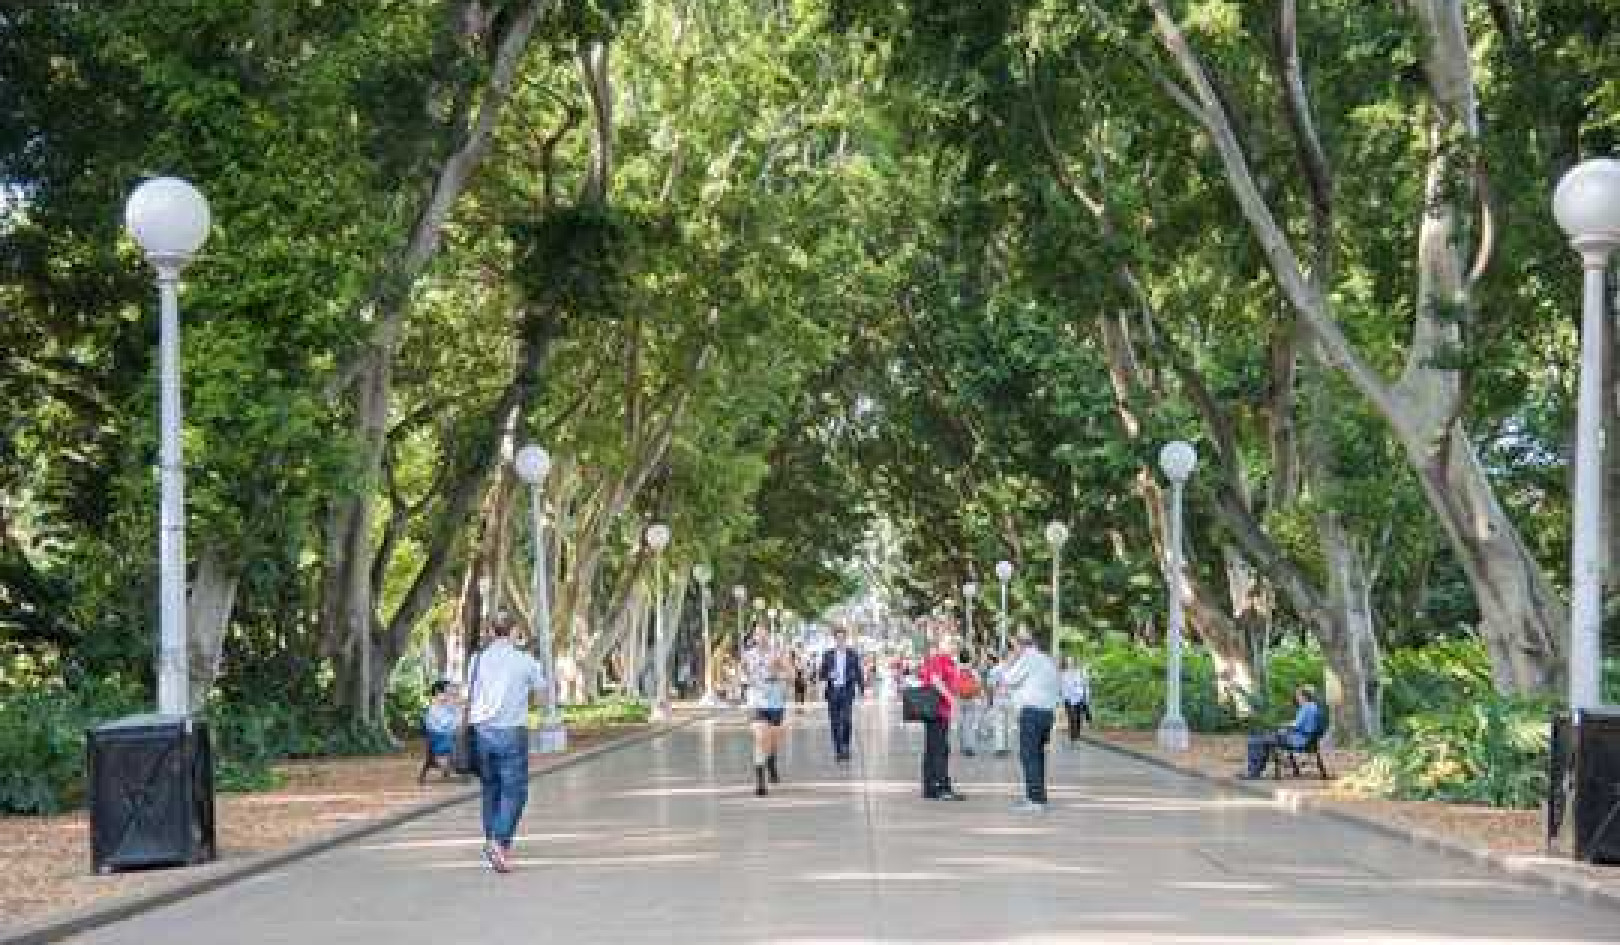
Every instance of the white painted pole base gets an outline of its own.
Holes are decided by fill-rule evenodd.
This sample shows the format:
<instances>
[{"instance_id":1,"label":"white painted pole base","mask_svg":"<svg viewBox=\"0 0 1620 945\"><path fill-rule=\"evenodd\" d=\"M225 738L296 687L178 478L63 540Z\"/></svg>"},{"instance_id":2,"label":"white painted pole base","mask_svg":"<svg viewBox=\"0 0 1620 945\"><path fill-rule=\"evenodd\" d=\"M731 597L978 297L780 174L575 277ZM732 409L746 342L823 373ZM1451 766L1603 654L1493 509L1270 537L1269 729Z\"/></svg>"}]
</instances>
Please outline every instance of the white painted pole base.
<instances>
[{"instance_id":1,"label":"white painted pole base","mask_svg":"<svg viewBox=\"0 0 1620 945\"><path fill-rule=\"evenodd\" d=\"M1183 717L1166 715L1161 721L1157 731L1157 744L1163 750L1180 752L1187 751L1190 746L1190 739L1189 730Z\"/></svg>"},{"instance_id":2,"label":"white painted pole base","mask_svg":"<svg viewBox=\"0 0 1620 945\"><path fill-rule=\"evenodd\" d=\"M568 743L566 727L559 712L551 710L538 726L529 733L529 750L531 754L549 754L566 752Z\"/></svg>"}]
</instances>

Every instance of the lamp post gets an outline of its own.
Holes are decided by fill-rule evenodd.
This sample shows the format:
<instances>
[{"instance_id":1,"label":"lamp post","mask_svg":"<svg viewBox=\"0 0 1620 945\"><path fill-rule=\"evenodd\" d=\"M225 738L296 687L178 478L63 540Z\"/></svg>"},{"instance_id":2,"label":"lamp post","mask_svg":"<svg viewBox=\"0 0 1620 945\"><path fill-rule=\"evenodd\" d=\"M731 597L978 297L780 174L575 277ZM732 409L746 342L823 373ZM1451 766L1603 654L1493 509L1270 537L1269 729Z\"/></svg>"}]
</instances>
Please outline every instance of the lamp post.
<instances>
[{"instance_id":1,"label":"lamp post","mask_svg":"<svg viewBox=\"0 0 1620 945\"><path fill-rule=\"evenodd\" d=\"M185 605L185 505L181 437L180 355L178 287L181 272L205 242L211 225L207 200L189 182L165 176L144 182L130 195L125 206L125 224L156 272L160 301L159 336L160 489L159 560L159 614L158 709L161 714L182 716L189 714L189 678ZM364 678L363 718L369 722L370 696L369 678ZM368 668L369 646L361 646L362 668Z\"/></svg>"},{"instance_id":2,"label":"lamp post","mask_svg":"<svg viewBox=\"0 0 1620 945\"><path fill-rule=\"evenodd\" d=\"M704 693L700 704L706 707L718 706L719 701L715 693L709 613L709 585L713 575L712 569L705 563L699 563L693 567L693 576L699 587L701 631L703 653Z\"/></svg>"},{"instance_id":3,"label":"lamp post","mask_svg":"<svg viewBox=\"0 0 1620 945\"><path fill-rule=\"evenodd\" d=\"M1603 364L1606 278L1611 254L1620 244L1620 161L1594 158L1575 167L1558 183L1553 200L1554 215L1583 261L1584 283L1575 463L1571 565L1572 594L1569 697L1571 710L1590 709L1601 705L1602 537Z\"/></svg>"},{"instance_id":4,"label":"lamp post","mask_svg":"<svg viewBox=\"0 0 1620 945\"><path fill-rule=\"evenodd\" d=\"M1055 658L1059 656L1061 616L1060 601L1060 578L1062 549L1070 534L1068 527L1063 522L1053 521L1045 527L1045 536L1052 550L1052 586L1051 590L1052 614L1051 652Z\"/></svg>"},{"instance_id":5,"label":"lamp post","mask_svg":"<svg viewBox=\"0 0 1620 945\"><path fill-rule=\"evenodd\" d=\"M1172 496L1167 561L1168 616L1166 708L1157 733L1157 742L1162 749L1184 752L1189 746L1188 728L1182 714L1181 675L1183 616L1181 593L1183 566L1182 516L1184 485L1196 466L1197 456L1192 444L1176 440L1164 446L1159 455L1160 468L1172 483Z\"/></svg>"},{"instance_id":6,"label":"lamp post","mask_svg":"<svg viewBox=\"0 0 1620 945\"><path fill-rule=\"evenodd\" d=\"M739 682L738 695L741 696L741 673L743 665L742 661L746 648L746 612L747 590L744 585L739 584L732 587L732 595L736 608L737 630L737 638L736 647L737 651Z\"/></svg>"},{"instance_id":7,"label":"lamp post","mask_svg":"<svg viewBox=\"0 0 1620 945\"><path fill-rule=\"evenodd\" d=\"M978 583L969 580L962 585L961 590L964 601L965 635L968 642L968 648L970 652L974 647L974 632L973 619L974 601L979 590Z\"/></svg>"},{"instance_id":8,"label":"lamp post","mask_svg":"<svg viewBox=\"0 0 1620 945\"><path fill-rule=\"evenodd\" d=\"M545 673L549 690L541 723L532 742L533 750L544 753L554 753L566 750L567 737L559 706L559 689L553 653L548 580L546 564L543 494L544 481L551 467L551 458L545 449L533 443L519 450L514 459L516 475L530 486L532 530L534 544L532 568L533 640L535 656Z\"/></svg>"},{"instance_id":9,"label":"lamp post","mask_svg":"<svg viewBox=\"0 0 1620 945\"><path fill-rule=\"evenodd\" d=\"M998 628L999 632L998 649L998 659L1006 652L1006 645L1008 610L1008 587L1014 572L1014 566L1010 561L1002 560L995 565L995 571L1000 587L1000 608L998 616Z\"/></svg>"},{"instance_id":10,"label":"lamp post","mask_svg":"<svg viewBox=\"0 0 1620 945\"><path fill-rule=\"evenodd\" d=\"M654 671L656 675L653 688L653 704L649 716L655 721L666 721L670 716L668 692L668 675L665 663L667 648L664 608L664 565L662 554L670 541L670 530L666 524L658 523L648 527L645 533L645 541L655 560L654 631Z\"/></svg>"}]
</instances>

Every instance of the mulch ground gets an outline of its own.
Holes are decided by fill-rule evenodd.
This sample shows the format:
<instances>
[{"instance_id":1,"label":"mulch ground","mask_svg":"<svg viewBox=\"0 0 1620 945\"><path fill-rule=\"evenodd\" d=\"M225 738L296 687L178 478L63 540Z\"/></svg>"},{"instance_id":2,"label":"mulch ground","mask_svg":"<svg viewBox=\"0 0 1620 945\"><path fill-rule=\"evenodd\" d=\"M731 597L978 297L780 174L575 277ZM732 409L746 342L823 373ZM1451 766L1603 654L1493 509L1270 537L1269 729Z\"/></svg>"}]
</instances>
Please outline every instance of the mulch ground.
<instances>
[{"instance_id":1,"label":"mulch ground","mask_svg":"<svg viewBox=\"0 0 1620 945\"><path fill-rule=\"evenodd\" d=\"M455 779L441 779L436 771L422 787L415 782L421 758L419 745L397 755L290 762L276 766L286 783L276 790L250 794L220 794L216 800L217 841L222 862L278 850L332 831L472 786ZM79 812L51 817L0 817L0 862L5 863L5 882L0 885L0 936L10 926L54 912L72 910L109 897L120 897L176 885L189 879L187 869L163 869L98 876L91 872L87 815ZM643 730L647 726L631 725L590 730L570 729L567 754L531 757L531 770L539 771L592 744Z\"/></svg>"},{"instance_id":2,"label":"mulch ground","mask_svg":"<svg viewBox=\"0 0 1620 945\"><path fill-rule=\"evenodd\" d=\"M1620 893L1620 866L1590 866L1547 851L1543 809L1511 810L1433 801L1399 801L1355 795L1336 780L1324 782L1302 764L1306 777L1259 781L1263 787L1280 787L1312 796L1313 801L1344 812L1402 828L1415 828L1478 849L1484 849L1516 859L1543 861L1556 864L1560 870L1598 880L1615 893ZM1158 750L1154 731L1093 729L1091 734L1104 740L1165 759L1177 765L1214 776L1229 777L1246 767L1246 737L1242 734L1194 734L1188 753L1171 753ZM1364 752L1326 748L1324 754L1331 776L1350 773L1367 759Z\"/></svg>"}]
</instances>

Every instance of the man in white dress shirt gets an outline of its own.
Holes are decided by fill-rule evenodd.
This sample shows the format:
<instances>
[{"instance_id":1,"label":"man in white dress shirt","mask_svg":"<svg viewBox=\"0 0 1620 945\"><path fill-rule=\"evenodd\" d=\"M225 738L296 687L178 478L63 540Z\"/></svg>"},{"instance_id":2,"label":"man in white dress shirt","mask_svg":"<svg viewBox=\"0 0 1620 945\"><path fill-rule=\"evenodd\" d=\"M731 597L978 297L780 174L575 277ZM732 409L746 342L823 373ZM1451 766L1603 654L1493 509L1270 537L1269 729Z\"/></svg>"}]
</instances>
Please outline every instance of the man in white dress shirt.
<instances>
[{"instance_id":1,"label":"man in white dress shirt","mask_svg":"<svg viewBox=\"0 0 1620 945\"><path fill-rule=\"evenodd\" d=\"M1042 812L1047 808L1046 774L1046 750L1055 718L1055 708L1060 700L1060 678L1055 662L1040 650L1031 633L1021 630L1018 640L1019 658L1008 670L1004 679L1018 718L1020 758L1025 784L1025 799L1013 805L1013 810L1020 812Z\"/></svg>"},{"instance_id":2,"label":"man in white dress shirt","mask_svg":"<svg viewBox=\"0 0 1620 945\"><path fill-rule=\"evenodd\" d=\"M528 714L531 703L540 704L549 696L549 682L537 660L512 644L513 618L503 614L492 619L490 642L473 658L468 718L474 729L479 776L482 784L482 821L485 839L483 854L490 868L501 873L509 872L512 841L526 804L528 789Z\"/></svg>"}]
</instances>

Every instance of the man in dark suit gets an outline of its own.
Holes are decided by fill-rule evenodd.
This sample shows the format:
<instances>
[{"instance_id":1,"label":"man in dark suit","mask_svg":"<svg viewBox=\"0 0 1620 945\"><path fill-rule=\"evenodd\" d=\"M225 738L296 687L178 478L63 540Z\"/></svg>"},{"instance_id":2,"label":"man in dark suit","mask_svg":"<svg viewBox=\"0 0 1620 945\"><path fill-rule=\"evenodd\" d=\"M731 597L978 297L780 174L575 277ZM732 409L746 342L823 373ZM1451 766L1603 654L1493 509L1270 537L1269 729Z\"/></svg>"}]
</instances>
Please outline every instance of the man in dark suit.
<instances>
[{"instance_id":1,"label":"man in dark suit","mask_svg":"<svg viewBox=\"0 0 1620 945\"><path fill-rule=\"evenodd\" d=\"M836 761L847 762L850 758L853 706L857 695L863 692L866 686L861 656L847 641L847 631L843 626L838 626L833 629L834 645L822 655L818 676L825 685L825 697L827 702Z\"/></svg>"}]
</instances>

